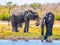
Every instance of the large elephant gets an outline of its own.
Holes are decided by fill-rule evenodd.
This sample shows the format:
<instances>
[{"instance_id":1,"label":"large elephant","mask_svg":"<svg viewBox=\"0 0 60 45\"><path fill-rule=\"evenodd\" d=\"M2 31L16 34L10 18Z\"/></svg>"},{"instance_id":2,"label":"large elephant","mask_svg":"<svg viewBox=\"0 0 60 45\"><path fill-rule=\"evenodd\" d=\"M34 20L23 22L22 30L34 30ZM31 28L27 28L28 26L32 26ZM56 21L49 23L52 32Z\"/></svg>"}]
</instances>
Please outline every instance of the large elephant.
<instances>
[{"instance_id":1,"label":"large elephant","mask_svg":"<svg viewBox=\"0 0 60 45\"><path fill-rule=\"evenodd\" d=\"M29 10L27 10L23 12L15 12L15 10L11 16L11 18L12 30L14 32L18 32L18 26L19 24L21 28L22 27L22 23L25 22L24 32L26 32L24 33L28 32L29 28L29 21L32 20L36 20L38 23L39 19L38 15L35 11ZM20 14L15 14L18 13Z\"/></svg>"},{"instance_id":2,"label":"large elephant","mask_svg":"<svg viewBox=\"0 0 60 45\"><path fill-rule=\"evenodd\" d=\"M54 14L50 12L48 12L44 17L42 21L41 28L41 33L44 37L45 40L46 39L50 36L52 35L52 30L54 22ZM44 23L46 27L46 35L44 36Z\"/></svg>"}]
</instances>

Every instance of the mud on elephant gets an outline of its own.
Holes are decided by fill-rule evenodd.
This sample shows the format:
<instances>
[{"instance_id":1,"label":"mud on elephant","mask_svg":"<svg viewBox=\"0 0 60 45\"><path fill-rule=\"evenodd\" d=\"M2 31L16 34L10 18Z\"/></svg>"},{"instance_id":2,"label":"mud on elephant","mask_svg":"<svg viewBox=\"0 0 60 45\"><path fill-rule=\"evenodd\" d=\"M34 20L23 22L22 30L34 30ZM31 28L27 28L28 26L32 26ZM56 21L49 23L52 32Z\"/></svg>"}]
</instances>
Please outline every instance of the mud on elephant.
<instances>
[{"instance_id":1,"label":"mud on elephant","mask_svg":"<svg viewBox=\"0 0 60 45\"><path fill-rule=\"evenodd\" d=\"M18 26L19 24L21 28L22 27L22 23L26 22L25 23L24 32L28 32L29 28L29 21L32 20L37 20L35 21L39 22L39 17L37 13L37 12L30 10L26 10L28 11L20 12L18 13L20 14L15 14L18 12L13 12L12 16L11 14L11 18L12 30L14 32L18 32ZM38 24L39 26L39 23Z\"/></svg>"}]
</instances>

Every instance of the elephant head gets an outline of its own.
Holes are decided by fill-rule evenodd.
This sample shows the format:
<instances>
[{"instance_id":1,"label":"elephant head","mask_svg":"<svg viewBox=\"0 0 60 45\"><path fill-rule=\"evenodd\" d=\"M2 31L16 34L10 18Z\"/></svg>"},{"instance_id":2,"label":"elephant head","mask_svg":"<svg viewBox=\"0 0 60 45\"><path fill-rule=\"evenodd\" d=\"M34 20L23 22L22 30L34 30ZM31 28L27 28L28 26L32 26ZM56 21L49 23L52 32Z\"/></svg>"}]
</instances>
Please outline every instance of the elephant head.
<instances>
[{"instance_id":1,"label":"elephant head","mask_svg":"<svg viewBox=\"0 0 60 45\"><path fill-rule=\"evenodd\" d=\"M37 26L39 26L39 17L37 13L37 12L30 10L26 11L25 12L25 16L30 20L35 20L38 21L34 24Z\"/></svg>"},{"instance_id":2,"label":"elephant head","mask_svg":"<svg viewBox=\"0 0 60 45\"><path fill-rule=\"evenodd\" d=\"M37 13L37 12L30 10L26 11L25 12L25 16L30 20L36 20L36 21L35 25L38 26L39 26L40 21L39 23L39 17Z\"/></svg>"}]
</instances>

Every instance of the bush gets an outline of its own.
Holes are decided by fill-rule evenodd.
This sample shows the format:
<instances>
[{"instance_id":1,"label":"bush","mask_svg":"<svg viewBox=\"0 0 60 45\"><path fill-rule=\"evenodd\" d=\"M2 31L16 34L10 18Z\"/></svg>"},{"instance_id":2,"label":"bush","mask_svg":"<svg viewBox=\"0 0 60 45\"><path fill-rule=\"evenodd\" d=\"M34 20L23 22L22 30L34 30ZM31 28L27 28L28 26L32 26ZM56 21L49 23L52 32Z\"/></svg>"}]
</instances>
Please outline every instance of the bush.
<instances>
[{"instance_id":1,"label":"bush","mask_svg":"<svg viewBox=\"0 0 60 45\"><path fill-rule=\"evenodd\" d=\"M60 16L58 15L56 15L55 18L56 20L60 20Z\"/></svg>"},{"instance_id":2,"label":"bush","mask_svg":"<svg viewBox=\"0 0 60 45\"><path fill-rule=\"evenodd\" d=\"M37 9L40 8L41 4L39 3L34 3L30 5L33 9Z\"/></svg>"},{"instance_id":3,"label":"bush","mask_svg":"<svg viewBox=\"0 0 60 45\"><path fill-rule=\"evenodd\" d=\"M9 13L2 13L0 16L0 20L10 20L10 16Z\"/></svg>"}]
</instances>

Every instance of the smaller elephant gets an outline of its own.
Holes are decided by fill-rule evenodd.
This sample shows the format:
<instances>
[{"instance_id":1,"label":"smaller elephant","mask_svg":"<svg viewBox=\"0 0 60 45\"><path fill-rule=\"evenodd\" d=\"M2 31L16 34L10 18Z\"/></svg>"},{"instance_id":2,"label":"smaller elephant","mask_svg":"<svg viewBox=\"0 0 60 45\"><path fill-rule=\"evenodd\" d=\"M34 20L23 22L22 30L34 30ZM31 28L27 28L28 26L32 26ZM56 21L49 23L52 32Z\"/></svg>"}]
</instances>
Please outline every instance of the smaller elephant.
<instances>
[{"instance_id":1,"label":"smaller elephant","mask_svg":"<svg viewBox=\"0 0 60 45\"><path fill-rule=\"evenodd\" d=\"M35 21L39 22L39 17L37 13L37 12L31 10L27 10L27 11L22 12L18 12L20 13L16 15L16 12L13 12L12 16L11 14L11 18L12 30L14 32L18 32L18 24L21 28L22 27L22 23L25 23L24 31L25 33L28 32L29 28L29 21L32 20L37 20Z\"/></svg>"},{"instance_id":2,"label":"smaller elephant","mask_svg":"<svg viewBox=\"0 0 60 45\"><path fill-rule=\"evenodd\" d=\"M44 17L42 21L41 27L42 31L41 29L41 33L44 37L45 40L46 39L50 36L52 35L52 30L54 22L54 14L50 12L48 12ZM46 27L46 35L44 36L44 23Z\"/></svg>"}]
</instances>

